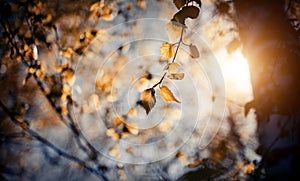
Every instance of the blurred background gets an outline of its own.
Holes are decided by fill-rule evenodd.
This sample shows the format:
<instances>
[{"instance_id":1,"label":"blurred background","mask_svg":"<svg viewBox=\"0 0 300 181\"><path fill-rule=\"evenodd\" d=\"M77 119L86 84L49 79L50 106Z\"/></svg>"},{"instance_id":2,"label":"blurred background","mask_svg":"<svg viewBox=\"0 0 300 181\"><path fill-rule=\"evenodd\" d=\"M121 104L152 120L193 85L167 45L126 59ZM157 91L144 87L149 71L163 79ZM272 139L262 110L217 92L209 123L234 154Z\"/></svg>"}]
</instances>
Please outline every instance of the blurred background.
<instances>
[{"instance_id":1,"label":"blurred background","mask_svg":"<svg viewBox=\"0 0 300 181\"><path fill-rule=\"evenodd\" d=\"M299 0L256 0L250 1L196 0L192 1L178 0L154 0L46 1L1 1L0 85L0 134L1 142L0 177L4 180L186 180L291 180L298 177L299 163L299 76L299 26L300 4ZM148 115L138 103L142 92L151 87L161 79L168 61L161 60L160 52L163 42L167 42L179 48L174 60L180 65L179 70L185 77L181 80L165 79L162 83L168 87L180 103L166 102L159 95L159 88L155 89L155 104ZM176 26L170 21L180 9L180 3L196 7L200 10L199 17L185 19L185 28L180 39L182 27ZM191 56L191 44L196 46L199 56Z\"/></svg>"}]
</instances>

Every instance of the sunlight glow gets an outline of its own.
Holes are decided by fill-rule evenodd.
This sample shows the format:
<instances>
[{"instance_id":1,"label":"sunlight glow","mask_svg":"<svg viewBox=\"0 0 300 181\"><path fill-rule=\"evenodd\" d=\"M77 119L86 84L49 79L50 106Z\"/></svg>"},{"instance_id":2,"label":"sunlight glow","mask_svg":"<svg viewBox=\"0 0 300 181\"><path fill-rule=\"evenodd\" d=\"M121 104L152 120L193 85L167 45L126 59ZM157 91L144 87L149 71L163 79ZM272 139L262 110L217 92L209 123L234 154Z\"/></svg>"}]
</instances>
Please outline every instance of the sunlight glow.
<instances>
[{"instance_id":1,"label":"sunlight glow","mask_svg":"<svg viewBox=\"0 0 300 181\"><path fill-rule=\"evenodd\" d=\"M250 77L249 67L246 59L242 53L240 49L230 54L232 55L225 55L226 59L222 62L222 67L224 76L226 83L227 97L232 100L234 100L241 103L244 103L253 99L253 95L251 82Z\"/></svg>"}]
</instances>

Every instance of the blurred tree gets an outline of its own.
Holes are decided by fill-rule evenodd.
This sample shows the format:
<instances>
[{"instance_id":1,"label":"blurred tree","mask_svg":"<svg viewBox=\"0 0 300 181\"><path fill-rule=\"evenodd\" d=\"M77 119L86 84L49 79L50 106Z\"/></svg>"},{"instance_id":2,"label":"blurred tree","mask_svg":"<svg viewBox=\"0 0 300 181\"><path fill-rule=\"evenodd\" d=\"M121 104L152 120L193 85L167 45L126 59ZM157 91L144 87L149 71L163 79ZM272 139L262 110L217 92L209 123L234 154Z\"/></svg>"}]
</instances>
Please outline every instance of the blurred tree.
<instances>
[{"instance_id":1,"label":"blurred tree","mask_svg":"<svg viewBox=\"0 0 300 181\"><path fill-rule=\"evenodd\" d=\"M300 143L299 145L300 137L300 105L299 107L300 98L299 94L300 88L299 76L300 58L299 44L300 40L299 21L299 1L293 0L280 0L276 1L268 0L255 0L251 1L235 0L234 5L236 12L236 22L238 26L243 48L243 52L248 59L255 100L245 105L246 115L250 108L255 108L258 120L258 131L261 146L257 150L263 157L260 167L266 169L266 173L267 179L274 180L283 180L295 178L300 168Z\"/></svg>"}]
</instances>

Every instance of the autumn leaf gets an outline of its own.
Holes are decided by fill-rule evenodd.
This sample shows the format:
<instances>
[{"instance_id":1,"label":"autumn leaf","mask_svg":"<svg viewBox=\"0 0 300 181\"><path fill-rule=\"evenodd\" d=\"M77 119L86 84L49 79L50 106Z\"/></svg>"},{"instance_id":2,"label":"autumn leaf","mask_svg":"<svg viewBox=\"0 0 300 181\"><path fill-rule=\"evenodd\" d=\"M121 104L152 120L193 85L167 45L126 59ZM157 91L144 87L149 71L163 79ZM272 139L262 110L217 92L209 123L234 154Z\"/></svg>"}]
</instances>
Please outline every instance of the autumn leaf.
<instances>
[{"instance_id":1,"label":"autumn leaf","mask_svg":"<svg viewBox=\"0 0 300 181\"><path fill-rule=\"evenodd\" d=\"M186 0L173 0L173 2L177 8L178 9L179 9L185 5L186 4Z\"/></svg>"},{"instance_id":2,"label":"autumn leaf","mask_svg":"<svg viewBox=\"0 0 300 181\"><path fill-rule=\"evenodd\" d=\"M200 11L198 7L194 6L188 6L184 7L174 15L172 20L170 21L174 21L181 24L185 26L185 22L186 18L189 18L194 19L198 17Z\"/></svg>"},{"instance_id":3,"label":"autumn leaf","mask_svg":"<svg viewBox=\"0 0 300 181\"><path fill-rule=\"evenodd\" d=\"M163 85L160 87L160 94L164 101L169 102L173 101L179 103L181 102L177 100L173 94L169 89L167 86Z\"/></svg>"},{"instance_id":4,"label":"autumn leaf","mask_svg":"<svg viewBox=\"0 0 300 181\"><path fill-rule=\"evenodd\" d=\"M109 151L109 155L113 157L120 157L120 149L116 146L114 147L112 147Z\"/></svg>"},{"instance_id":5,"label":"autumn leaf","mask_svg":"<svg viewBox=\"0 0 300 181\"><path fill-rule=\"evenodd\" d=\"M129 132L134 135L137 136L139 132L139 130L136 126L127 124L125 125Z\"/></svg>"},{"instance_id":6,"label":"autumn leaf","mask_svg":"<svg viewBox=\"0 0 300 181\"><path fill-rule=\"evenodd\" d=\"M141 95L140 100L139 102L138 100L138 104L140 104L145 110L147 114L149 113L154 106L156 102L155 94L155 90L153 88L149 88L149 89L144 90Z\"/></svg>"},{"instance_id":7,"label":"autumn leaf","mask_svg":"<svg viewBox=\"0 0 300 181\"><path fill-rule=\"evenodd\" d=\"M182 25L174 21L170 21L169 23L168 21L166 28L170 41L174 42L180 38L182 30ZM185 33L185 31L182 32Z\"/></svg>"},{"instance_id":8,"label":"autumn leaf","mask_svg":"<svg viewBox=\"0 0 300 181\"><path fill-rule=\"evenodd\" d=\"M171 62L173 63L168 63L164 68L164 70L168 71L170 73L177 73L178 70L180 66L177 62Z\"/></svg>"},{"instance_id":9,"label":"autumn leaf","mask_svg":"<svg viewBox=\"0 0 300 181\"><path fill-rule=\"evenodd\" d=\"M244 166L244 173L249 174L250 174L254 171L255 167L255 164L254 163L250 163Z\"/></svg>"},{"instance_id":10,"label":"autumn leaf","mask_svg":"<svg viewBox=\"0 0 300 181\"><path fill-rule=\"evenodd\" d=\"M167 75L167 76L169 79L178 80L182 80L184 77L184 73L175 73L171 74Z\"/></svg>"},{"instance_id":11,"label":"autumn leaf","mask_svg":"<svg viewBox=\"0 0 300 181\"><path fill-rule=\"evenodd\" d=\"M167 60L173 57L175 53L173 45L174 44L170 44L166 42L163 42L163 43L160 50L160 59L163 60Z\"/></svg>"},{"instance_id":12,"label":"autumn leaf","mask_svg":"<svg viewBox=\"0 0 300 181\"><path fill-rule=\"evenodd\" d=\"M114 129L112 128L111 128L106 131L106 135L113 138L115 140L119 140L120 138L120 134L116 133Z\"/></svg>"},{"instance_id":13,"label":"autumn leaf","mask_svg":"<svg viewBox=\"0 0 300 181\"><path fill-rule=\"evenodd\" d=\"M193 58L199 58L199 52L196 46L192 44L190 45L189 46L190 52L190 56Z\"/></svg>"}]
</instances>

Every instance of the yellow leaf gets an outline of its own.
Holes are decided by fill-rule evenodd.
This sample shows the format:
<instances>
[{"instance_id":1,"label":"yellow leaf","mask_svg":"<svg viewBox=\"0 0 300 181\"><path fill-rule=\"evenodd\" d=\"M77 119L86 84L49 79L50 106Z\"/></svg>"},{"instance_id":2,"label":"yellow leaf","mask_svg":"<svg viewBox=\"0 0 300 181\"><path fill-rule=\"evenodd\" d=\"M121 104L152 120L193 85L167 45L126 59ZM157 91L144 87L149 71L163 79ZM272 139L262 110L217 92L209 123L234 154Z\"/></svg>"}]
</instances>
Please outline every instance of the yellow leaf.
<instances>
[{"instance_id":1,"label":"yellow leaf","mask_svg":"<svg viewBox=\"0 0 300 181\"><path fill-rule=\"evenodd\" d=\"M170 74L166 76L170 79L177 80L182 80L184 77L184 73L176 73L174 74Z\"/></svg>"},{"instance_id":2,"label":"yellow leaf","mask_svg":"<svg viewBox=\"0 0 300 181\"><path fill-rule=\"evenodd\" d=\"M190 45L189 46L190 52L190 56L193 58L199 58L199 52L196 46L192 44Z\"/></svg>"},{"instance_id":3,"label":"yellow leaf","mask_svg":"<svg viewBox=\"0 0 300 181\"><path fill-rule=\"evenodd\" d=\"M131 117L136 115L137 113L136 109L134 108L130 108L128 112L127 111L126 116Z\"/></svg>"},{"instance_id":4,"label":"yellow leaf","mask_svg":"<svg viewBox=\"0 0 300 181\"><path fill-rule=\"evenodd\" d=\"M256 166L252 163L248 164L244 166L244 171L246 174L250 174L254 171L255 167Z\"/></svg>"},{"instance_id":5,"label":"yellow leaf","mask_svg":"<svg viewBox=\"0 0 300 181\"><path fill-rule=\"evenodd\" d=\"M170 63L168 63L164 68L164 70L168 71L170 73L177 73L178 70L180 66L178 63L174 62Z\"/></svg>"},{"instance_id":6,"label":"yellow leaf","mask_svg":"<svg viewBox=\"0 0 300 181\"><path fill-rule=\"evenodd\" d=\"M116 133L114 129L112 128L111 128L106 131L106 135L111 137L115 140L119 140L120 138L120 134Z\"/></svg>"},{"instance_id":7,"label":"yellow leaf","mask_svg":"<svg viewBox=\"0 0 300 181\"><path fill-rule=\"evenodd\" d=\"M164 121L166 122L163 122L160 124L158 126L159 131L164 132L166 132L170 130L172 126L170 122L168 121Z\"/></svg>"},{"instance_id":8,"label":"yellow leaf","mask_svg":"<svg viewBox=\"0 0 300 181\"><path fill-rule=\"evenodd\" d=\"M138 0L137 5L139 8L144 9L146 8L146 0Z\"/></svg>"},{"instance_id":9,"label":"yellow leaf","mask_svg":"<svg viewBox=\"0 0 300 181\"><path fill-rule=\"evenodd\" d=\"M135 126L126 124L126 127L130 133L136 136L138 135L139 131L140 130L136 127Z\"/></svg>"},{"instance_id":10,"label":"yellow leaf","mask_svg":"<svg viewBox=\"0 0 300 181\"><path fill-rule=\"evenodd\" d=\"M177 100L173 94L169 89L167 86L164 85L160 87L160 94L164 101L169 102L173 101L179 103L181 102Z\"/></svg>"},{"instance_id":11,"label":"yellow leaf","mask_svg":"<svg viewBox=\"0 0 300 181\"><path fill-rule=\"evenodd\" d=\"M149 113L154 106L156 102L155 95L155 90L153 88L149 88L149 89L144 90L141 95L140 100L138 103L144 108L147 114Z\"/></svg>"},{"instance_id":12,"label":"yellow leaf","mask_svg":"<svg viewBox=\"0 0 300 181\"><path fill-rule=\"evenodd\" d=\"M124 121L123 117L121 117L119 116L115 118L112 123L114 126L117 126L123 123Z\"/></svg>"},{"instance_id":13,"label":"yellow leaf","mask_svg":"<svg viewBox=\"0 0 300 181\"><path fill-rule=\"evenodd\" d=\"M109 155L115 157L120 157L120 149L116 146L114 147L112 147L109 151Z\"/></svg>"},{"instance_id":14,"label":"yellow leaf","mask_svg":"<svg viewBox=\"0 0 300 181\"><path fill-rule=\"evenodd\" d=\"M182 26L177 25L177 23L173 21L171 21L167 24L166 28L168 35L169 39L174 42L179 39L181 34L182 28ZM185 32L184 30L183 34Z\"/></svg>"},{"instance_id":15,"label":"yellow leaf","mask_svg":"<svg viewBox=\"0 0 300 181\"><path fill-rule=\"evenodd\" d=\"M163 43L160 50L160 59L163 60L168 60L173 57L175 53L174 49L173 44L170 44L166 42L163 42Z\"/></svg>"}]
</instances>

